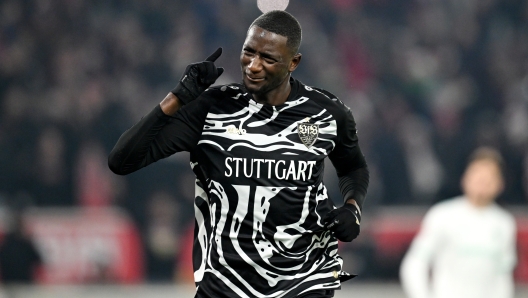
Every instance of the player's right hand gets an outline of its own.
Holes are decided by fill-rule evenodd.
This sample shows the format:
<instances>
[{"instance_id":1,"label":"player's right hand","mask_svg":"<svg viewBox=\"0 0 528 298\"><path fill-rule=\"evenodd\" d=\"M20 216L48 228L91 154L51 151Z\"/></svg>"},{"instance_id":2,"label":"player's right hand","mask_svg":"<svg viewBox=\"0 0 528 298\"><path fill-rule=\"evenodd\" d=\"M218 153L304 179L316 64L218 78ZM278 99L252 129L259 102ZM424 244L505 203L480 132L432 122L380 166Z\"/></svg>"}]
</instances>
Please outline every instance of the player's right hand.
<instances>
[{"instance_id":1,"label":"player's right hand","mask_svg":"<svg viewBox=\"0 0 528 298\"><path fill-rule=\"evenodd\" d=\"M221 54L223 49L220 47L204 61L188 65L185 70L178 84L171 92L176 95L182 104L187 104L198 97L203 92L212 84L216 81L216 80L225 70L221 67L216 67L214 63Z\"/></svg>"}]
</instances>

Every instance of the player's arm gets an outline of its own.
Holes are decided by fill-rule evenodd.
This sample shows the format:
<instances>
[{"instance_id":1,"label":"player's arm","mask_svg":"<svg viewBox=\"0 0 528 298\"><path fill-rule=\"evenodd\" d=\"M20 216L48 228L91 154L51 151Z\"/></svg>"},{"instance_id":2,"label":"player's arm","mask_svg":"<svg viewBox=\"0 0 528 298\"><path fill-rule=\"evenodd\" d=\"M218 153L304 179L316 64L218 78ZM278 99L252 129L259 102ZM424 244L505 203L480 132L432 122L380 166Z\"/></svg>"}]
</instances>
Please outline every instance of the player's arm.
<instances>
[{"instance_id":1,"label":"player's arm","mask_svg":"<svg viewBox=\"0 0 528 298\"><path fill-rule=\"evenodd\" d=\"M133 126L122 134L108 157L109 168L115 173L121 175L129 174L158 160L180 151L190 151L197 142L200 135L202 126L200 122L205 116L206 110L194 101L223 73L223 68L219 68L214 65L214 61L220 56L222 50L220 48L204 61L191 64L187 67L179 83L154 109Z\"/></svg>"},{"instance_id":2,"label":"player's arm","mask_svg":"<svg viewBox=\"0 0 528 298\"><path fill-rule=\"evenodd\" d=\"M124 175L131 173L148 165L160 159L167 157L176 152L180 151L184 151L189 148L192 138L185 138L186 129L184 129L185 123L179 119L173 119L162 111L160 105L156 105L156 107L152 110L139 121L121 135L108 157L108 166L115 174ZM179 133L184 134L179 137Z\"/></svg>"},{"instance_id":3,"label":"player's arm","mask_svg":"<svg viewBox=\"0 0 528 298\"><path fill-rule=\"evenodd\" d=\"M506 228L502 234L503 239L497 239L498 243L501 243L501 248L502 252L500 253L496 279L497 286L495 288L496 292L489 296L510 298L514 297L514 287L515 289L513 271L517 262L516 241L517 230L515 220L513 217L509 217L507 222L504 223Z\"/></svg>"},{"instance_id":4,"label":"player's arm","mask_svg":"<svg viewBox=\"0 0 528 298\"><path fill-rule=\"evenodd\" d=\"M399 272L401 284L404 291L409 298L426 298L431 297L431 290L429 278L430 267L433 259L441 245L443 241L443 228L445 227L446 217L451 216L446 211L437 207L434 207L428 211L423 220L419 231L413 240L401 263Z\"/></svg>"},{"instance_id":5,"label":"player's arm","mask_svg":"<svg viewBox=\"0 0 528 298\"><path fill-rule=\"evenodd\" d=\"M344 200L344 205L328 213L324 220L326 227L333 231L337 238L342 241L351 241L357 237L360 231L361 211L366 195L369 182L369 173L367 164L359 145L355 121L350 110L343 106L344 112L338 121L338 140L335 148L329 156L336 170L339 181L339 188Z\"/></svg>"}]
</instances>

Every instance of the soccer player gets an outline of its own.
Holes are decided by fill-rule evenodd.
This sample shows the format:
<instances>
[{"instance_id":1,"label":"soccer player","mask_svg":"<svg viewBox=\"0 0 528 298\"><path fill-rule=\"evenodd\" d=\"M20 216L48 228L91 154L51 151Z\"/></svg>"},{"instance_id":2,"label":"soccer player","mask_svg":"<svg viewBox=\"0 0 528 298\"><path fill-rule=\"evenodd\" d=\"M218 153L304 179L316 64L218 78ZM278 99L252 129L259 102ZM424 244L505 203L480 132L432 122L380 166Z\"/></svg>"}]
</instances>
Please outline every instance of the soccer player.
<instances>
[{"instance_id":1,"label":"soccer player","mask_svg":"<svg viewBox=\"0 0 528 298\"><path fill-rule=\"evenodd\" d=\"M437 204L430 209L425 216L420 230L403 260L400 270L400 277L404 289L409 298L475 298L492 297L511 298L514 294L513 271L516 261L515 242L516 228L513 216L493 202L501 192L504 184L501 170L502 158L497 150L486 147L480 147L472 154L461 181L463 195ZM432 268L432 281L429 273Z\"/></svg>"},{"instance_id":2,"label":"soccer player","mask_svg":"<svg viewBox=\"0 0 528 298\"><path fill-rule=\"evenodd\" d=\"M290 76L302 60L298 51L301 41L301 26L292 15L284 11L272 11L259 16L250 26L240 56L243 82L210 87L224 70L213 63L221 54L220 48L204 61L189 65L177 86L155 108L121 136L109 157L109 166L116 174L125 175L180 151L189 151L191 167L196 176L195 218L196 222L193 258L198 297L332 297L342 281L352 277L342 270L342 260L337 252L338 240L351 241L359 235L361 210L367 190L369 178L368 168L359 146L355 122L350 109L332 94L322 89L307 86ZM338 208L334 206L323 183L324 161L328 156L336 169L344 204Z\"/></svg>"}]
</instances>

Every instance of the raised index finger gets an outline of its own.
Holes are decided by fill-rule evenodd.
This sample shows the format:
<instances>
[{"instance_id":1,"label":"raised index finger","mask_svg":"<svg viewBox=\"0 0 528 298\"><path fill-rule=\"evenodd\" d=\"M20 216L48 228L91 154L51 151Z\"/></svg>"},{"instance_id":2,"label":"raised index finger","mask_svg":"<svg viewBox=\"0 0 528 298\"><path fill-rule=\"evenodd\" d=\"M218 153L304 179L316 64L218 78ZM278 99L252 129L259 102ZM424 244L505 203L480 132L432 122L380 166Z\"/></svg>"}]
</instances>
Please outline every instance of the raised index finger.
<instances>
[{"instance_id":1,"label":"raised index finger","mask_svg":"<svg viewBox=\"0 0 528 298\"><path fill-rule=\"evenodd\" d=\"M222 47L219 47L215 52L205 59L205 61L207 61L214 62L222 53Z\"/></svg>"}]
</instances>

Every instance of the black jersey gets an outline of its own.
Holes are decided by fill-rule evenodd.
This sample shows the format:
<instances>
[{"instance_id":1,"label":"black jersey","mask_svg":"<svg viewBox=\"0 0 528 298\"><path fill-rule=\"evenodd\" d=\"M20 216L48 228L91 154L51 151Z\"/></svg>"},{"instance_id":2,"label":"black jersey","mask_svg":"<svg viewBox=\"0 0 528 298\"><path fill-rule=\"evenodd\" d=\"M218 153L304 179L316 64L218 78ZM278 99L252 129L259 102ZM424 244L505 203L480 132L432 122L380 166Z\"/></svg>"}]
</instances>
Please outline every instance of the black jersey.
<instances>
[{"instance_id":1,"label":"black jersey","mask_svg":"<svg viewBox=\"0 0 528 298\"><path fill-rule=\"evenodd\" d=\"M365 160L359 150L354 119L349 109L334 96L326 91L306 86L292 78L290 96L283 105L271 106L258 103L238 84L218 86L207 89L199 98L180 109L169 121L158 106L152 113L158 119L148 134L151 138L140 159L122 165L132 171L183 149L191 152L191 166L196 174L195 214L196 218L195 243L193 254L196 281L199 291L210 297L292 297L316 289L335 289L340 287L339 277L342 270L342 260L338 254L337 239L323 226L322 217L336 207L329 198L323 180L325 157L342 163L335 167L344 171L363 165Z\"/></svg>"}]
</instances>

